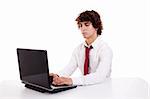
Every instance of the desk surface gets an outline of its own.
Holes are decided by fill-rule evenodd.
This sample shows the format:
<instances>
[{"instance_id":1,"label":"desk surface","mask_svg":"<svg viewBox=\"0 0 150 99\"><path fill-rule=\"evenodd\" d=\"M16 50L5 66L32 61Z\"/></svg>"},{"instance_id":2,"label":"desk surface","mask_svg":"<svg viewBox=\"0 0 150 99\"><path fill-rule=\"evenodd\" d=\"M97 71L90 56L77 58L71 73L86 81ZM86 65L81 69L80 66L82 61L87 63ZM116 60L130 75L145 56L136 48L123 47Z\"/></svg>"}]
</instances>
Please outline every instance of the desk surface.
<instances>
[{"instance_id":1,"label":"desk surface","mask_svg":"<svg viewBox=\"0 0 150 99\"><path fill-rule=\"evenodd\" d=\"M25 85L20 82L22 81L14 81L12 80L8 81L4 81L0 82L0 99L2 98L7 99L29 99L37 98L41 99L64 99L68 98L77 99L85 99L86 96L86 99L99 99L101 98L99 97L104 97L100 99L102 99L150 99L150 97L148 98L149 94L149 88L148 83L143 80L139 78L111 78L104 82L99 84L87 86L78 86L77 88L69 90L54 94L46 93L42 93L32 90L28 89L23 86Z\"/></svg>"}]
</instances>

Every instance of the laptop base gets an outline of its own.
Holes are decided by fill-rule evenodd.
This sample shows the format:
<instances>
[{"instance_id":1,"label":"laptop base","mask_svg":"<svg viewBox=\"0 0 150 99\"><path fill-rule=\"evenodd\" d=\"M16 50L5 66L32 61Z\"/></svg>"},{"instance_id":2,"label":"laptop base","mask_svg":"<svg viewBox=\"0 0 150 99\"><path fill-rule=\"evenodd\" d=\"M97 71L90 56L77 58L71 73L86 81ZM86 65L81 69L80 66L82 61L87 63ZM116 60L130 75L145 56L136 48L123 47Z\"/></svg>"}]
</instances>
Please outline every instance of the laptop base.
<instances>
[{"instance_id":1,"label":"laptop base","mask_svg":"<svg viewBox=\"0 0 150 99\"><path fill-rule=\"evenodd\" d=\"M56 93L68 90L78 87L74 85L75 86L72 86L68 87L70 86L67 87L54 89L51 91L49 91L49 93L53 93L51 94Z\"/></svg>"},{"instance_id":2,"label":"laptop base","mask_svg":"<svg viewBox=\"0 0 150 99\"><path fill-rule=\"evenodd\" d=\"M52 91L45 90L41 88L27 84L25 84L25 87L39 92L45 93L45 92L53 94L54 93L56 93L64 91L75 88L78 86L72 86L64 88L60 88L51 90Z\"/></svg>"},{"instance_id":3,"label":"laptop base","mask_svg":"<svg viewBox=\"0 0 150 99\"><path fill-rule=\"evenodd\" d=\"M47 91L45 90L40 88L27 84L25 84L25 87L30 89L38 91L38 92L42 92L43 93Z\"/></svg>"}]
</instances>

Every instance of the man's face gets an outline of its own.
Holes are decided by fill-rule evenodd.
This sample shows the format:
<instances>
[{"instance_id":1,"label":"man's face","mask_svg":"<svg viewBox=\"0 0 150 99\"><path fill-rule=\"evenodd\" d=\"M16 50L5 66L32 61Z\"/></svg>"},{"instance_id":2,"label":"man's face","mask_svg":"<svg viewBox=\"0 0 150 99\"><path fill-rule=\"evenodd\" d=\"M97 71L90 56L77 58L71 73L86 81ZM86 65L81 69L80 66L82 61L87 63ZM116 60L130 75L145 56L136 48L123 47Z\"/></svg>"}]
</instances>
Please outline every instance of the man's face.
<instances>
[{"instance_id":1,"label":"man's face","mask_svg":"<svg viewBox=\"0 0 150 99\"><path fill-rule=\"evenodd\" d=\"M81 32L84 38L88 39L89 38L94 34L97 33L96 29L95 29L90 21L83 21L85 22L80 22L78 25Z\"/></svg>"}]
</instances>

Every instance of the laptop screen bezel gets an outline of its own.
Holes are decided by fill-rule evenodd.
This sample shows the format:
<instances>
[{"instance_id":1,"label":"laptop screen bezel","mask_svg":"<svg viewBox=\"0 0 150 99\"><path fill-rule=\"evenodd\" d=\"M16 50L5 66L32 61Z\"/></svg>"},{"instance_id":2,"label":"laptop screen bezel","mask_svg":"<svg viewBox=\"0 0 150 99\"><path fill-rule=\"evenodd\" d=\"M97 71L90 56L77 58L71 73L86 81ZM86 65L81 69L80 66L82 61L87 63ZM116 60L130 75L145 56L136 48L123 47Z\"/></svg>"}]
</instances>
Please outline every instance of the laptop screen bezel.
<instances>
[{"instance_id":1,"label":"laptop screen bezel","mask_svg":"<svg viewBox=\"0 0 150 99\"><path fill-rule=\"evenodd\" d=\"M47 50L31 49L19 48L17 48L17 52L18 62L19 67L20 79L22 82L22 83L31 85L37 87L37 86L44 89L51 89L51 82L53 81L50 81L49 72L48 59L47 54ZM48 85L47 87L40 85L32 83L31 82L25 81L22 79L21 70L20 62L19 55L19 51L23 51L21 50L29 51L33 51L44 52L45 54L44 55L46 59L46 61L47 73L46 71L47 75Z\"/></svg>"}]
</instances>

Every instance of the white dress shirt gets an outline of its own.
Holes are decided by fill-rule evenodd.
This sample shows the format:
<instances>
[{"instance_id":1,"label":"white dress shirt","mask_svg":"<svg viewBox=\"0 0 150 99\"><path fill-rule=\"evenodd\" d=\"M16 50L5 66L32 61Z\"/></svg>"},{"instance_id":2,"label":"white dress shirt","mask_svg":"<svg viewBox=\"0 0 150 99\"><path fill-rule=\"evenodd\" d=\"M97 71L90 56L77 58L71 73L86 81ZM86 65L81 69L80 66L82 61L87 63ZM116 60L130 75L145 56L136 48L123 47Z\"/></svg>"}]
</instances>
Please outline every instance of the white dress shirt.
<instances>
[{"instance_id":1,"label":"white dress shirt","mask_svg":"<svg viewBox=\"0 0 150 99\"><path fill-rule=\"evenodd\" d=\"M83 74L79 77L72 77L73 85L86 85L100 83L104 81L105 80L110 77L111 70L112 56L112 51L108 45L104 42L100 36L98 36L95 41L91 44L93 48L90 50L89 59L89 74L85 75L84 76L84 71L85 53L85 46L89 47L85 42L81 44L76 48L75 49L72 55L71 59L69 63L63 70L58 73L58 75L67 77L71 75L77 68L78 67L82 73Z\"/></svg>"}]
</instances>

